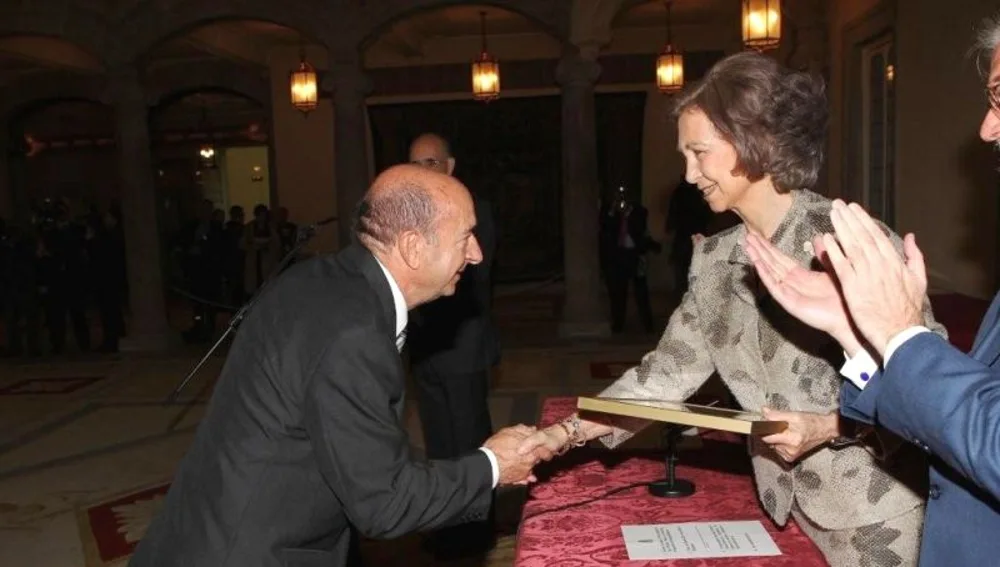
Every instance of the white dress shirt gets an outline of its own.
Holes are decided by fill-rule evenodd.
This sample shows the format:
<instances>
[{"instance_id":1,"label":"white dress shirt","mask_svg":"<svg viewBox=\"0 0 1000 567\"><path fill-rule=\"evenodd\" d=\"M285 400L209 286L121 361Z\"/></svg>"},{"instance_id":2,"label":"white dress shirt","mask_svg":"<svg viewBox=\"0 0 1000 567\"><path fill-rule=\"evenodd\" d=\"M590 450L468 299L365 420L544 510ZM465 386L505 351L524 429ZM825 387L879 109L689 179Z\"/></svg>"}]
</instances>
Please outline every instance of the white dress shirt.
<instances>
[{"instance_id":1,"label":"white dress shirt","mask_svg":"<svg viewBox=\"0 0 1000 567\"><path fill-rule=\"evenodd\" d=\"M392 275L377 257L375 257L377 262L388 282L392 293L395 310L397 350L402 350L403 343L405 340L403 333L407 326L408 322L408 312L405 299L398 285ZM494 453L489 449L485 447L480 447L480 450L484 452L488 458L491 466L492 476L492 485L495 489L499 480L499 467L497 459Z\"/></svg>"}]
</instances>

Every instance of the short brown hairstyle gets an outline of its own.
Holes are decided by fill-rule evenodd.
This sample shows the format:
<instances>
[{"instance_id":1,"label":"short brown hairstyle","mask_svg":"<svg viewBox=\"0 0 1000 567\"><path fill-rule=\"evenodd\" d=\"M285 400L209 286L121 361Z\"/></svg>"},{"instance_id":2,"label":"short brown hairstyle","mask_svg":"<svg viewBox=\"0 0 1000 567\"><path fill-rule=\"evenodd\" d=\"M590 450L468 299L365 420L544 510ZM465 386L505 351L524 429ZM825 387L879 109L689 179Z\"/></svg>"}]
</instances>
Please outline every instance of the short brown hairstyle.
<instances>
[{"instance_id":1,"label":"short brown hairstyle","mask_svg":"<svg viewBox=\"0 0 1000 567\"><path fill-rule=\"evenodd\" d=\"M736 171L754 182L769 174L778 192L814 187L823 163L828 119L828 109L823 80L807 73L787 69L771 58L756 52L743 52L722 59L710 69L704 78L679 95L674 108L674 118L695 108L705 113L721 136L735 148L738 158Z\"/></svg>"}]
</instances>

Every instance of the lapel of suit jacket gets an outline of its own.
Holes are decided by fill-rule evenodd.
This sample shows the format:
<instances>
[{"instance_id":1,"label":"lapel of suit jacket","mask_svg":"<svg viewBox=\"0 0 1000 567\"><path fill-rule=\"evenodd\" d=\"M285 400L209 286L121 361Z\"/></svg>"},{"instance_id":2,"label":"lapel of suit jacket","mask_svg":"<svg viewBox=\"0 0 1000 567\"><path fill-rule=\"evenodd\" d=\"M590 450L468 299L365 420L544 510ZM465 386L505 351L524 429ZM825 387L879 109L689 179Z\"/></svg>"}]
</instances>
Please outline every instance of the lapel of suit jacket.
<instances>
[{"instance_id":1,"label":"lapel of suit jacket","mask_svg":"<svg viewBox=\"0 0 1000 567\"><path fill-rule=\"evenodd\" d=\"M757 305L758 317L757 334L761 358L766 364L773 360L795 359L799 355L795 351L803 349L816 354L830 340L826 335L813 331L791 316L772 299L759 280L750 260L743 247L744 226L741 230L739 241L730 258L731 263L746 264L746 286ZM770 239L774 246L803 266L810 266L815 258L812 242L813 236L819 232L833 231L828 212L827 200L811 191L794 190L792 204Z\"/></svg>"},{"instance_id":2,"label":"lapel of suit jacket","mask_svg":"<svg viewBox=\"0 0 1000 567\"><path fill-rule=\"evenodd\" d=\"M1000 325L998 325L998 314L1000 314L1000 292L994 298L982 321L970 353L973 358L988 365L992 365L1000 355Z\"/></svg>"},{"instance_id":3,"label":"lapel of suit jacket","mask_svg":"<svg viewBox=\"0 0 1000 567\"><path fill-rule=\"evenodd\" d=\"M395 306L391 288L380 266L372 253L360 244L353 243L340 254L343 259L357 270L367 280L378 297L387 331L391 339L395 342L396 317Z\"/></svg>"}]
</instances>

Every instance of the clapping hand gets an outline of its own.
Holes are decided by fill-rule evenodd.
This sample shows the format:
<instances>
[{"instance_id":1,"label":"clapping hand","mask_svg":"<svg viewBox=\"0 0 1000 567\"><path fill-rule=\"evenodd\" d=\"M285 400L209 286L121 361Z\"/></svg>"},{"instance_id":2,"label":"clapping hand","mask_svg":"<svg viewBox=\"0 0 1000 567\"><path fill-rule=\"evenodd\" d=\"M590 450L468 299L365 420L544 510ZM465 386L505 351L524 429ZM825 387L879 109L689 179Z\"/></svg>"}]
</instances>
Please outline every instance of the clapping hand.
<instances>
[{"instance_id":1,"label":"clapping hand","mask_svg":"<svg viewBox=\"0 0 1000 567\"><path fill-rule=\"evenodd\" d=\"M790 314L809 326L827 333L840 343L846 352L853 356L861 347L850 317L829 263L825 242L822 236L817 236L813 243L816 256L829 271L813 271L801 265L778 249L766 239L755 233L747 232L745 248L752 261L761 281L775 301Z\"/></svg>"},{"instance_id":2,"label":"clapping hand","mask_svg":"<svg viewBox=\"0 0 1000 567\"><path fill-rule=\"evenodd\" d=\"M835 200L831 213L831 218L836 234L836 240L829 234L823 236L831 264L834 269L853 322L872 346L883 356L888 342L893 336L910 327L923 324L923 303L927 287L926 270L922 254L917 246L913 233L904 237L902 258L889 238L872 218L857 204L846 205L843 201Z\"/></svg>"}]
</instances>

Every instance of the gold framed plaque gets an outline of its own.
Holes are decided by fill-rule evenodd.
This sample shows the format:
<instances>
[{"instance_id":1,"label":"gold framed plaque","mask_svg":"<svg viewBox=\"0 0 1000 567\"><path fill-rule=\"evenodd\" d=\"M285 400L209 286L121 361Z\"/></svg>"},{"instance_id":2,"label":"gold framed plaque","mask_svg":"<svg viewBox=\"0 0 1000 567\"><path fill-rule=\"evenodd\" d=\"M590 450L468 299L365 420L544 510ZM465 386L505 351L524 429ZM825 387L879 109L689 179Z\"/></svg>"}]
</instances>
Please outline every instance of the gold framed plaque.
<instances>
[{"instance_id":1,"label":"gold framed plaque","mask_svg":"<svg viewBox=\"0 0 1000 567\"><path fill-rule=\"evenodd\" d=\"M672 401L651 399L578 397L577 407L581 410L604 413L725 431L748 435L763 436L783 432L787 427L787 421L766 421L761 414L751 412Z\"/></svg>"}]
</instances>

